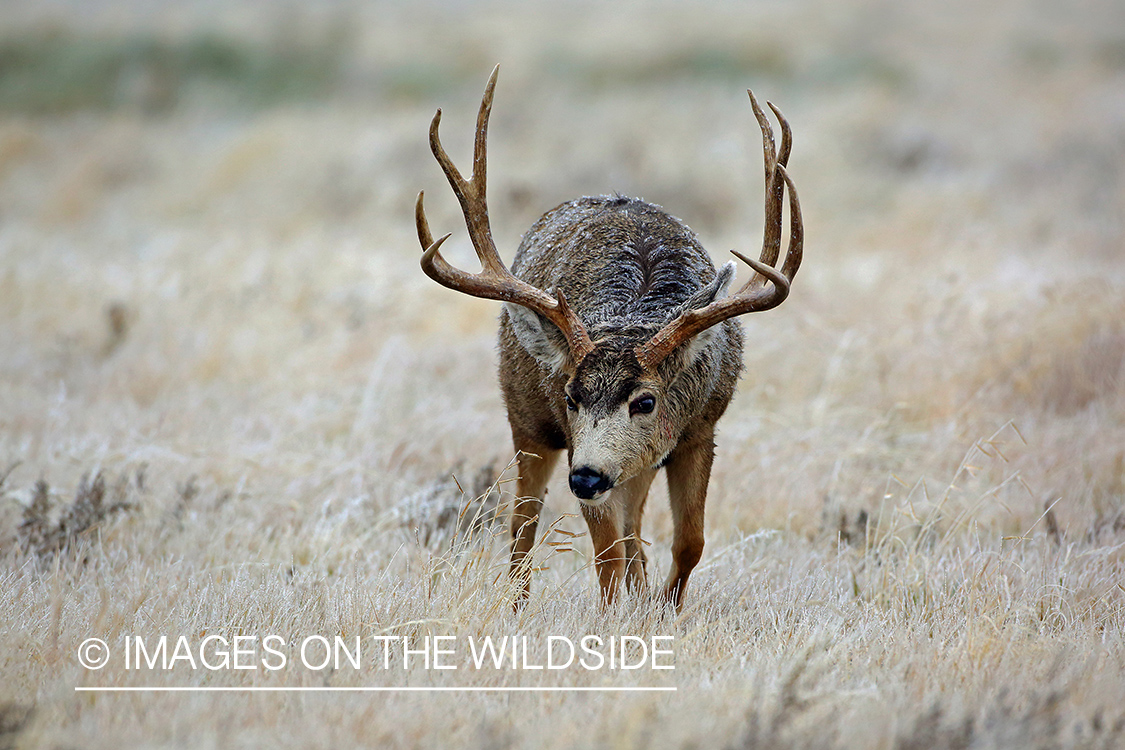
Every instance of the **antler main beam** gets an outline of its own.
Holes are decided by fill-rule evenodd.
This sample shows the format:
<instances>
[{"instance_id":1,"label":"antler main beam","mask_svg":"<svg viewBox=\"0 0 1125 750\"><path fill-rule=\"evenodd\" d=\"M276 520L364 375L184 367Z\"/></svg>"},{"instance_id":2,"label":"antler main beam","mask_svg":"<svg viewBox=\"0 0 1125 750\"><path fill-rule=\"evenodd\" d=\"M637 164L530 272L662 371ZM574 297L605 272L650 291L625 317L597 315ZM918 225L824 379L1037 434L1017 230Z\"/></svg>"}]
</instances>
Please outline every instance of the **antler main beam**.
<instances>
[{"instance_id":1,"label":"antler main beam","mask_svg":"<svg viewBox=\"0 0 1125 750\"><path fill-rule=\"evenodd\" d=\"M638 361L647 368L655 367L679 346L697 334L731 317L770 309L782 303L788 295L791 283L802 261L803 226L799 200L794 186L785 169L791 151L792 141L790 125L780 111L772 103L766 102L781 126L782 136L780 151L776 147L773 131L767 116L759 106L752 92L748 90L752 107L762 133L765 168L765 224L762 251L757 262L734 250L730 251L757 272L739 291L699 309L686 311L672 321L647 342L636 350ZM782 204L788 190L790 219L789 242L781 269L775 268L780 251L782 228ZM757 283L758 275L764 278L763 283Z\"/></svg>"},{"instance_id":2,"label":"antler main beam","mask_svg":"<svg viewBox=\"0 0 1125 750\"><path fill-rule=\"evenodd\" d=\"M430 231L423 204L423 192L418 193L415 214L418 237L423 250L420 266L429 277L446 287L469 295L519 304L541 314L557 326L566 337L576 363L594 348L582 322L569 306L560 288L556 298L514 276L499 257L491 232L486 197L486 180L487 162L486 145L488 124L499 67L497 64L489 77L477 117L472 173L468 181L461 175L441 144L438 131L441 118L441 108L437 111L430 125L429 138L430 146L461 206L470 238L483 270L475 275L451 266L440 253L440 247L452 234L446 234L435 241Z\"/></svg>"}]
</instances>

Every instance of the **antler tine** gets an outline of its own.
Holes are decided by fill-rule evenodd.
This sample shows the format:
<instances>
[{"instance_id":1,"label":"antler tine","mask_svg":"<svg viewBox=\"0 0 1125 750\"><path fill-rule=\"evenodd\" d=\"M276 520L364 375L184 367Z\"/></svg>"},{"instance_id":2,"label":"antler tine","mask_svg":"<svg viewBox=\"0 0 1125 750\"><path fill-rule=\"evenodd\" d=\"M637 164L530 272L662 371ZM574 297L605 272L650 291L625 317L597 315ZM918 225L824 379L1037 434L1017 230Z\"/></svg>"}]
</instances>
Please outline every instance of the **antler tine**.
<instances>
[{"instance_id":1,"label":"antler tine","mask_svg":"<svg viewBox=\"0 0 1125 750\"><path fill-rule=\"evenodd\" d=\"M763 139L764 163L765 176L767 183L772 180L773 168L777 162L777 154L774 136L771 124L750 89L747 90L753 112L760 127Z\"/></svg>"},{"instance_id":2,"label":"antler tine","mask_svg":"<svg viewBox=\"0 0 1125 750\"><path fill-rule=\"evenodd\" d=\"M424 198L424 191L420 191L416 200L415 212L416 226L420 243L425 253L434 243L425 213L423 204Z\"/></svg>"},{"instance_id":3,"label":"antler tine","mask_svg":"<svg viewBox=\"0 0 1125 750\"><path fill-rule=\"evenodd\" d=\"M431 122L429 133L430 146L461 206L469 235L482 267L481 273L472 274L453 267L441 256L440 247L451 235L447 234L434 241L425 215L422 191L418 196L415 210L417 231L423 250L420 266L428 276L446 287L474 296L520 304L541 314L557 326L565 335L576 360L580 360L594 347L582 322L567 304L560 288L557 299L513 275L500 258L491 233L486 196L487 150L487 130L499 68L497 64L489 77L478 113L474 143L473 171L468 181L461 175L440 142L439 131L442 110L437 110Z\"/></svg>"},{"instance_id":4,"label":"antler tine","mask_svg":"<svg viewBox=\"0 0 1125 750\"><path fill-rule=\"evenodd\" d=\"M788 122L772 103L766 103L777 117L782 129L782 141L780 151L776 149L772 127L752 94L748 91L755 115L762 131L766 178L766 223L760 260L756 261L736 251L730 251L764 278L765 284L757 285L755 275L733 295L717 300L702 308L685 311L635 352L644 367L655 367L684 342L706 329L734 316L771 309L785 301L803 256L803 224L799 200L793 183L785 168L792 148L792 135ZM780 251L782 224L782 205L787 190L789 197L790 229L785 259L780 270L775 267Z\"/></svg>"},{"instance_id":5,"label":"antler tine","mask_svg":"<svg viewBox=\"0 0 1125 750\"><path fill-rule=\"evenodd\" d=\"M785 168L779 165L778 171L786 185L789 197L790 229L788 246L785 260L782 266L781 272L791 283L799 268L803 257L803 219L799 199L794 185Z\"/></svg>"},{"instance_id":6,"label":"antler tine","mask_svg":"<svg viewBox=\"0 0 1125 750\"><path fill-rule=\"evenodd\" d=\"M474 144L473 167L472 179L475 186L479 179L479 195L483 198L486 192L487 160L487 132L493 101L494 91L499 69L498 63L490 74L478 113Z\"/></svg>"},{"instance_id":7,"label":"antler tine","mask_svg":"<svg viewBox=\"0 0 1125 750\"><path fill-rule=\"evenodd\" d=\"M792 145L792 134L790 126L787 120L776 106L771 102L767 101L767 105L775 115L782 129L782 144L776 161L784 167L787 167Z\"/></svg>"},{"instance_id":8,"label":"antler tine","mask_svg":"<svg viewBox=\"0 0 1125 750\"><path fill-rule=\"evenodd\" d=\"M763 263L771 266L775 265L780 251L782 218L781 214L784 186L776 177L776 169L780 161L777 152L773 130L768 118L756 100L751 90L747 90L753 111L762 133L765 176L765 215L763 244L760 258ZM786 161L791 147L791 137L786 123L783 127L782 151Z\"/></svg>"}]
</instances>

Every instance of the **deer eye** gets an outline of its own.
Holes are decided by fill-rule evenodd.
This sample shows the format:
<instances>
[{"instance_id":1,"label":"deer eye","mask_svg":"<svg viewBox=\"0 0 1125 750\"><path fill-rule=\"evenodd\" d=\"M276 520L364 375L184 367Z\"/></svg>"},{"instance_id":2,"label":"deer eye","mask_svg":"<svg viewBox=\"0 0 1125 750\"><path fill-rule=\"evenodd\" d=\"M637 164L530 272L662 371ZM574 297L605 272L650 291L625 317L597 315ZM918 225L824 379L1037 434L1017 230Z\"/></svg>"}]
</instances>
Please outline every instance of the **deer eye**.
<instances>
[{"instance_id":1,"label":"deer eye","mask_svg":"<svg viewBox=\"0 0 1125 750\"><path fill-rule=\"evenodd\" d=\"M577 403L573 400L569 394L564 394L565 400L566 405L568 410L573 411L577 411L578 407Z\"/></svg>"},{"instance_id":2,"label":"deer eye","mask_svg":"<svg viewBox=\"0 0 1125 750\"><path fill-rule=\"evenodd\" d=\"M654 396L647 394L634 399L629 406L630 415L651 413L655 407L656 401Z\"/></svg>"}]
</instances>

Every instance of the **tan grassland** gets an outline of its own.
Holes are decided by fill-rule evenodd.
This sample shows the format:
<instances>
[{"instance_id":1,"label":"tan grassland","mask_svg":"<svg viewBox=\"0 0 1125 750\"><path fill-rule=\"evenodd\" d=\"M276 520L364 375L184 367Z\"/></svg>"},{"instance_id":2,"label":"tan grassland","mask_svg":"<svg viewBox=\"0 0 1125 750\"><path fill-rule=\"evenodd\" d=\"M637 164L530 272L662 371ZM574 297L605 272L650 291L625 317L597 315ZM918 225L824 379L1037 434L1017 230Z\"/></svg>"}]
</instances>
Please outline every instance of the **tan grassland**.
<instances>
[{"instance_id":1,"label":"tan grassland","mask_svg":"<svg viewBox=\"0 0 1125 750\"><path fill-rule=\"evenodd\" d=\"M0 747L1125 748L1125 7L1118 2L770 2L701 4L329 3L315 5L70 2L3 6L0 33ZM513 616L504 579L512 451L495 376L496 304L451 293L421 275L411 212L423 187L435 233L456 230L446 255L467 268L474 260L456 205L424 141L431 114L442 105L444 143L467 165L473 114L493 63L501 68L491 134L489 187L493 227L505 258L540 212L578 195L623 192L655 201L690 224L719 261L730 247L756 254L761 232L761 151L745 88L778 104L795 128L791 173L806 209L806 257L790 298L780 309L743 320L748 342L740 390L721 423L707 511L708 545L678 617L638 595L602 612L576 502L559 475L551 485L530 606ZM275 635L504 637L673 634L675 671L349 669L221 670L85 670L76 659L80 642L98 636L120 655L126 636ZM75 686L676 686L676 693L78 693ZM671 530L664 480L657 479L645 521L652 577L667 573ZM142 62L97 75L125 47Z\"/></svg>"}]
</instances>

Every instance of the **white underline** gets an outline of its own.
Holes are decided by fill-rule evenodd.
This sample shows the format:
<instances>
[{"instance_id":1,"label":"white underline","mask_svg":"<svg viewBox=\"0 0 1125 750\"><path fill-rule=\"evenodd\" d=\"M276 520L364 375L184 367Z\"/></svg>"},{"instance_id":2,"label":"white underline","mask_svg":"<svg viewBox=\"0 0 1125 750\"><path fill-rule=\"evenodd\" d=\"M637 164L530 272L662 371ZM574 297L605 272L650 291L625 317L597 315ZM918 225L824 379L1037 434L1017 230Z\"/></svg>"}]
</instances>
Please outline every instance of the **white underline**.
<instances>
[{"instance_id":1,"label":"white underline","mask_svg":"<svg viewBox=\"0 0 1125 750\"><path fill-rule=\"evenodd\" d=\"M221 686L113 687L86 687L78 686L73 689L77 692L676 692L678 687L561 687L555 686L539 687L505 686L491 687L469 686L402 687L379 686L339 687L312 686L308 687L282 686L257 686L243 687Z\"/></svg>"}]
</instances>

